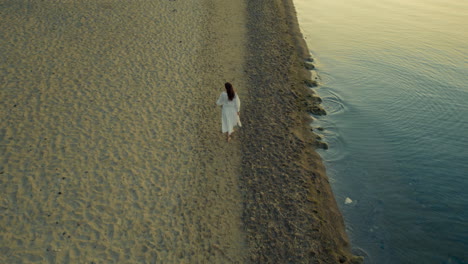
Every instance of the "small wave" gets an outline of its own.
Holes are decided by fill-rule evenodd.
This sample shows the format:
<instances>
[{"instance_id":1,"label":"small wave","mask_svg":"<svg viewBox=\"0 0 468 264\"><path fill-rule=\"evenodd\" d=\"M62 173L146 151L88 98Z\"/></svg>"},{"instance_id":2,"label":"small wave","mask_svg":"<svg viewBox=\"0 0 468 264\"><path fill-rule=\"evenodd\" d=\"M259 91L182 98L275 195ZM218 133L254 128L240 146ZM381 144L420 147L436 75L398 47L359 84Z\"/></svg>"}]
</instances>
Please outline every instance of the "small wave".
<instances>
[{"instance_id":1,"label":"small wave","mask_svg":"<svg viewBox=\"0 0 468 264\"><path fill-rule=\"evenodd\" d=\"M345 104L344 103L337 93L336 93L329 89L325 92L325 95L321 96L321 97L323 101L322 105L323 104L328 115L333 115L337 114L342 113L346 110Z\"/></svg>"},{"instance_id":2,"label":"small wave","mask_svg":"<svg viewBox=\"0 0 468 264\"><path fill-rule=\"evenodd\" d=\"M363 257L367 263L373 263L372 260L371 256L362 248L358 247L353 247L352 249L352 253L357 256Z\"/></svg>"},{"instance_id":3,"label":"small wave","mask_svg":"<svg viewBox=\"0 0 468 264\"><path fill-rule=\"evenodd\" d=\"M327 143L330 147L326 150L318 150L320 154L325 162L331 162L341 160L346 156L346 144L344 139L341 135L336 125L332 122L327 119L315 119L311 126L316 134L321 137L321 140Z\"/></svg>"},{"instance_id":4,"label":"small wave","mask_svg":"<svg viewBox=\"0 0 468 264\"><path fill-rule=\"evenodd\" d=\"M331 75L326 72L322 72L319 70L317 70L318 76L319 79L321 83L325 85L334 81L335 79L335 77Z\"/></svg>"}]
</instances>

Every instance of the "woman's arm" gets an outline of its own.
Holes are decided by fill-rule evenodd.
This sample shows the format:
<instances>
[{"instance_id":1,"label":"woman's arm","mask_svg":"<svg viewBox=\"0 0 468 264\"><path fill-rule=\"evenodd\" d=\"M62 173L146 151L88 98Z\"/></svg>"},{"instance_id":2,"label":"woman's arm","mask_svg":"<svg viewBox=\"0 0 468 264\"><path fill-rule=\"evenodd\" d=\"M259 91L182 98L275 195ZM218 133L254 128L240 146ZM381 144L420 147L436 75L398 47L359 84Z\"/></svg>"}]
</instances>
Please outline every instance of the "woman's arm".
<instances>
[{"instance_id":1,"label":"woman's arm","mask_svg":"<svg viewBox=\"0 0 468 264\"><path fill-rule=\"evenodd\" d=\"M239 115L240 109L240 105L241 105L239 97L237 93L236 94L235 98L236 102L236 109Z\"/></svg>"},{"instance_id":2,"label":"woman's arm","mask_svg":"<svg viewBox=\"0 0 468 264\"><path fill-rule=\"evenodd\" d=\"M223 94L221 93L216 103L217 105L222 106L224 104L223 99Z\"/></svg>"}]
</instances>

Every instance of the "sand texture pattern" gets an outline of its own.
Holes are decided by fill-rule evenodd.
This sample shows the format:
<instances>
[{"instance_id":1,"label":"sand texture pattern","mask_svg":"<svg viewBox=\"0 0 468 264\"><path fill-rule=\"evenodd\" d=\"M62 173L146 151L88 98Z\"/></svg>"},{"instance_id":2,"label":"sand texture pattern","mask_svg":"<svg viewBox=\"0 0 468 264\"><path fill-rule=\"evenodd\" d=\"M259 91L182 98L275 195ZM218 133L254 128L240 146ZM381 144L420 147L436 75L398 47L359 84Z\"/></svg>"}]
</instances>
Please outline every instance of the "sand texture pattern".
<instances>
[{"instance_id":1,"label":"sand texture pattern","mask_svg":"<svg viewBox=\"0 0 468 264\"><path fill-rule=\"evenodd\" d=\"M292 2L284 0L228 1L218 0L110 1L68 0L23 1L7 0L0 4L0 263L352 263L344 227L319 157L313 149L319 144L308 127L308 112L321 113L320 101L305 84L310 76L303 63L308 54L299 32ZM242 100L241 117L244 127L236 132L228 144L221 132L220 109L214 104L226 81L232 82Z\"/></svg>"},{"instance_id":2,"label":"sand texture pattern","mask_svg":"<svg viewBox=\"0 0 468 264\"><path fill-rule=\"evenodd\" d=\"M227 147L220 132L219 110L214 104L226 79L244 79L231 67L238 64L238 56L229 59L226 49L237 55L245 45L218 41L226 32L211 29L228 27L227 14L214 10L217 6L206 1L114 1L2 1L0 8L1 33L0 46L1 123L0 180L0 263L243 263L244 236L241 227L241 198L238 181L240 156L238 146ZM228 7L235 11L243 6ZM226 54L218 59L216 54Z\"/></svg>"}]
</instances>

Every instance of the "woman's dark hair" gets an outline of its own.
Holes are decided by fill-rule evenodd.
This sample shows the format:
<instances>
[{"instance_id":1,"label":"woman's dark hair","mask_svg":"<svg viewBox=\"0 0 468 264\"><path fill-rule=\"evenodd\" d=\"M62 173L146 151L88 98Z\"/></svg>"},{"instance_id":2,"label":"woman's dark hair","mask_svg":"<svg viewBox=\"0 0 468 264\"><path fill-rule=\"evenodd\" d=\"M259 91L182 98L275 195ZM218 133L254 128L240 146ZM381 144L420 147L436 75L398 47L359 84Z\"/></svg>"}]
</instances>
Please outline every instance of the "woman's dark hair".
<instances>
[{"instance_id":1,"label":"woman's dark hair","mask_svg":"<svg viewBox=\"0 0 468 264\"><path fill-rule=\"evenodd\" d=\"M234 99L235 95L235 91L231 83L227 82L226 81L225 86L229 101L232 101Z\"/></svg>"}]
</instances>

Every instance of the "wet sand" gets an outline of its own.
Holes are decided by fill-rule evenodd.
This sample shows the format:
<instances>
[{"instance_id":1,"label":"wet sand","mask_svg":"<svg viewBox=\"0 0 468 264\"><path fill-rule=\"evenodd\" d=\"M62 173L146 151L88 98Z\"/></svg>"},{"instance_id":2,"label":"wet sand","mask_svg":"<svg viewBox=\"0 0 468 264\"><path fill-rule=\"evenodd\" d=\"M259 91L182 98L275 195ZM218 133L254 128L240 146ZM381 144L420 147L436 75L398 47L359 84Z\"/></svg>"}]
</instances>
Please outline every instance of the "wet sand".
<instances>
[{"instance_id":1,"label":"wet sand","mask_svg":"<svg viewBox=\"0 0 468 264\"><path fill-rule=\"evenodd\" d=\"M0 119L0 263L272 263L322 263L347 262L351 259L342 221L318 156L313 149L317 142L307 127L307 110L316 109L318 101L303 84L309 73L303 67L304 52L290 2L196 1L167 0L130 2L108 1L99 4L92 1L11 1L0 4L2 35L0 42ZM214 104L226 81L232 81L243 103L242 116L244 126L228 145L220 131L220 110Z\"/></svg>"},{"instance_id":2,"label":"wet sand","mask_svg":"<svg viewBox=\"0 0 468 264\"><path fill-rule=\"evenodd\" d=\"M361 258L352 255L344 228L343 220L330 187L320 156L315 151L316 147L327 148L326 143L321 141L310 129L311 114L322 115L326 113L313 89L316 85L313 62L298 26L293 3L288 0L273 0L248 1L248 57L246 61L249 81L248 85L249 97L243 112L247 117L243 122L246 128L242 130L242 186L245 193L243 219L246 228L249 248L249 257L252 263L361 263Z\"/></svg>"}]
</instances>

